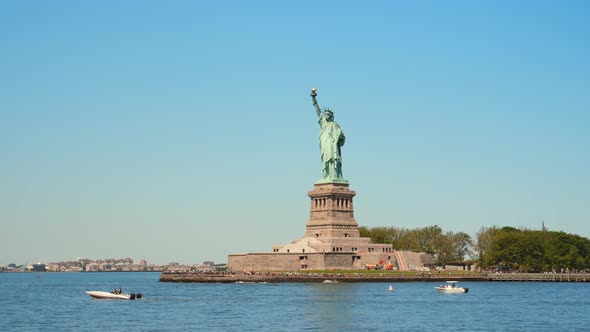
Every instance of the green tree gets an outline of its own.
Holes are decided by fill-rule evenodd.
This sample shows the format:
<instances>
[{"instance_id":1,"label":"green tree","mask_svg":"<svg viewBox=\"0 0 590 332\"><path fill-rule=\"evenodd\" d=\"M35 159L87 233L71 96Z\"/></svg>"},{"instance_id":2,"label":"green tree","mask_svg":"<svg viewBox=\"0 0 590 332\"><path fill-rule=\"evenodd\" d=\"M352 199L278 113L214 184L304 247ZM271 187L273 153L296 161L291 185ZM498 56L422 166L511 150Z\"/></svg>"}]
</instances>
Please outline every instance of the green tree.
<instances>
[{"instance_id":1,"label":"green tree","mask_svg":"<svg viewBox=\"0 0 590 332\"><path fill-rule=\"evenodd\" d=\"M437 225L414 229L409 229L393 227L376 227L372 228L358 227L362 236L370 237L373 242L378 243L391 243L396 250L407 250L417 252L425 252L433 255L435 261L442 265L455 261L462 261L469 252L472 245L471 237L467 234L462 232L456 233L451 232L443 233L442 228Z\"/></svg>"},{"instance_id":2,"label":"green tree","mask_svg":"<svg viewBox=\"0 0 590 332\"><path fill-rule=\"evenodd\" d=\"M367 237L371 238L371 234L369 229L365 226L359 226L358 228L360 236L361 237Z\"/></svg>"},{"instance_id":3,"label":"green tree","mask_svg":"<svg viewBox=\"0 0 590 332\"><path fill-rule=\"evenodd\" d=\"M478 255L478 261L479 265L483 268L488 268L483 259L485 253L489 250L493 237L501 231L495 226L490 227L481 227L479 231L476 234L476 239L475 250Z\"/></svg>"},{"instance_id":4,"label":"green tree","mask_svg":"<svg viewBox=\"0 0 590 332\"><path fill-rule=\"evenodd\" d=\"M525 272L559 271L563 269L578 270L590 268L590 240L579 236L561 232L522 230L505 227L493 234L489 248L481 255L482 267L490 267L497 265L506 265L512 268Z\"/></svg>"}]
</instances>

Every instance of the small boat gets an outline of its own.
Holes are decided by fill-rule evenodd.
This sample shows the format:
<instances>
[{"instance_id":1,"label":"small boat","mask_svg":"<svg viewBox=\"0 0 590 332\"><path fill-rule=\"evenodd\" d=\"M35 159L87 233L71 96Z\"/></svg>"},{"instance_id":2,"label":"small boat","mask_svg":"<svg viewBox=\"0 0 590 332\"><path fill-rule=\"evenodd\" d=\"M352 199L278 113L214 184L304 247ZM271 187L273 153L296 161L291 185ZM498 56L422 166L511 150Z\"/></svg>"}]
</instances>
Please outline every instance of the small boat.
<instances>
[{"instance_id":1,"label":"small boat","mask_svg":"<svg viewBox=\"0 0 590 332\"><path fill-rule=\"evenodd\" d=\"M85 291L87 294L94 298L101 299L115 299L130 300L141 299L143 294L139 293L136 294L134 293L129 294L120 292L114 292L94 291Z\"/></svg>"},{"instance_id":2,"label":"small boat","mask_svg":"<svg viewBox=\"0 0 590 332\"><path fill-rule=\"evenodd\" d=\"M467 288L459 287L456 285L457 281L446 281L446 284L442 285L438 287L434 287L437 292L446 293L467 293L469 289Z\"/></svg>"},{"instance_id":3,"label":"small boat","mask_svg":"<svg viewBox=\"0 0 590 332\"><path fill-rule=\"evenodd\" d=\"M394 290L393 286L391 285L389 285L388 291L391 292L395 291Z\"/></svg>"},{"instance_id":4,"label":"small boat","mask_svg":"<svg viewBox=\"0 0 590 332\"><path fill-rule=\"evenodd\" d=\"M338 283L338 281L336 280L332 280L326 279L328 280L324 280L323 283Z\"/></svg>"}]
</instances>

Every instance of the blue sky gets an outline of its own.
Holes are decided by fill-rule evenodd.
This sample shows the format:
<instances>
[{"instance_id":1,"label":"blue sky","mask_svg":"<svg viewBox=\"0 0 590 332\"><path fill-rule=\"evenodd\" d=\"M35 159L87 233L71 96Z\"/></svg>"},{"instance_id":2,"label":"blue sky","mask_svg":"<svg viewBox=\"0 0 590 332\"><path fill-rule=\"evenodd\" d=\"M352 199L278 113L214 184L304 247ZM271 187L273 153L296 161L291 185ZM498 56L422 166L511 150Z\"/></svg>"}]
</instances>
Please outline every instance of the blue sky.
<instances>
[{"instance_id":1,"label":"blue sky","mask_svg":"<svg viewBox=\"0 0 590 332\"><path fill-rule=\"evenodd\" d=\"M0 264L87 258L130 257L154 263L196 263L210 259L224 263L228 253L270 251L273 244L285 244L302 236L309 213L308 192L321 174L317 120L308 92L317 86L319 105L332 108L347 138L343 151L343 174L355 191L355 216L360 225L415 228L437 224L444 229L474 234L482 226L505 225L538 229L543 219L548 228L590 237L590 154L590 45L588 41L590 6L585 1L491 1L343 2L209 1L93 1L17 2L0 3Z\"/></svg>"}]
</instances>

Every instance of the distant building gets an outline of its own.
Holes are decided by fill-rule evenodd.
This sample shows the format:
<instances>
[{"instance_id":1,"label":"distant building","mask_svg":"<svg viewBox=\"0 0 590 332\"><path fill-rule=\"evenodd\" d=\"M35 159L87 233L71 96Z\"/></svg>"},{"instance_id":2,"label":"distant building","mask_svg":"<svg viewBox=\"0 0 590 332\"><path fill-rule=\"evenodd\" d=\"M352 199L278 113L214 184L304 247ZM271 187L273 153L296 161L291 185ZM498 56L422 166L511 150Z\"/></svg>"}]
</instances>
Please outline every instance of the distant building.
<instances>
[{"instance_id":1,"label":"distant building","mask_svg":"<svg viewBox=\"0 0 590 332\"><path fill-rule=\"evenodd\" d=\"M78 258L77 261L81 266L87 266L85 265L92 263L90 262L94 262L92 260L83 258Z\"/></svg>"},{"instance_id":2,"label":"distant building","mask_svg":"<svg viewBox=\"0 0 590 332\"><path fill-rule=\"evenodd\" d=\"M46 272L46 265L41 263L37 263L39 264L33 264L30 270L36 272Z\"/></svg>"},{"instance_id":3,"label":"distant building","mask_svg":"<svg viewBox=\"0 0 590 332\"><path fill-rule=\"evenodd\" d=\"M475 270L476 266L476 265L470 262L448 262L444 267L445 270L454 271L471 271Z\"/></svg>"},{"instance_id":4,"label":"distant building","mask_svg":"<svg viewBox=\"0 0 590 332\"><path fill-rule=\"evenodd\" d=\"M55 272L59 272L63 271L61 265L57 263L50 263L46 266L46 270L48 271Z\"/></svg>"},{"instance_id":5,"label":"distant building","mask_svg":"<svg viewBox=\"0 0 590 332\"><path fill-rule=\"evenodd\" d=\"M129 258L125 258L121 259L117 259L116 262L116 263L120 263L130 265L134 264L133 263L133 259Z\"/></svg>"},{"instance_id":6,"label":"distant building","mask_svg":"<svg viewBox=\"0 0 590 332\"><path fill-rule=\"evenodd\" d=\"M114 266L113 264L109 263L101 263L103 264L99 264L99 270L102 271L109 271L113 270Z\"/></svg>"},{"instance_id":7,"label":"distant building","mask_svg":"<svg viewBox=\"0 0 590 332\"><path fill-rule=\"evenodd\" d=\"M95 272L99 271L99 264L94 262L86 265L86 271L91 272Z\"/></svg>"}]
</instances>

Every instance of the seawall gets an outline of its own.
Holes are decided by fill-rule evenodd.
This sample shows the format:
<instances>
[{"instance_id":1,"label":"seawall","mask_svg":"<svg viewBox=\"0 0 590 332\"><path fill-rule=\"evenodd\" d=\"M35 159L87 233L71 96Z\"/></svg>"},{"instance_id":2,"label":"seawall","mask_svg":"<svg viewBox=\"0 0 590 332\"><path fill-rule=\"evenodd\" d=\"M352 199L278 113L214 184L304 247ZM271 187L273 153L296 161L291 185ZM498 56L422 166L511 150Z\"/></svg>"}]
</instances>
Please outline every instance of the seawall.
<instances>
[{"instance_id":1,"label":"seawall","mask_svg":"<svg viewBox=\"0 0 590 332\"><path fill-rule=\"evenodd\" d=\"M289 273L232 274L182 273L163 273L159 276L161 282L218 283L246 283L267 282L271 283L292 282L313 282L320 283L326 280L341 282L427 282L431 281L442 282L447 280L466 281L494 281L501 282L510 281L533 282L590 282L590 273L578 274L544 274L528 273L506 274L479 274L479 273L456 275L431 275L387 274L337 273L333 274L325 273L321 274Z\"/></svg>"}]
</instances>

